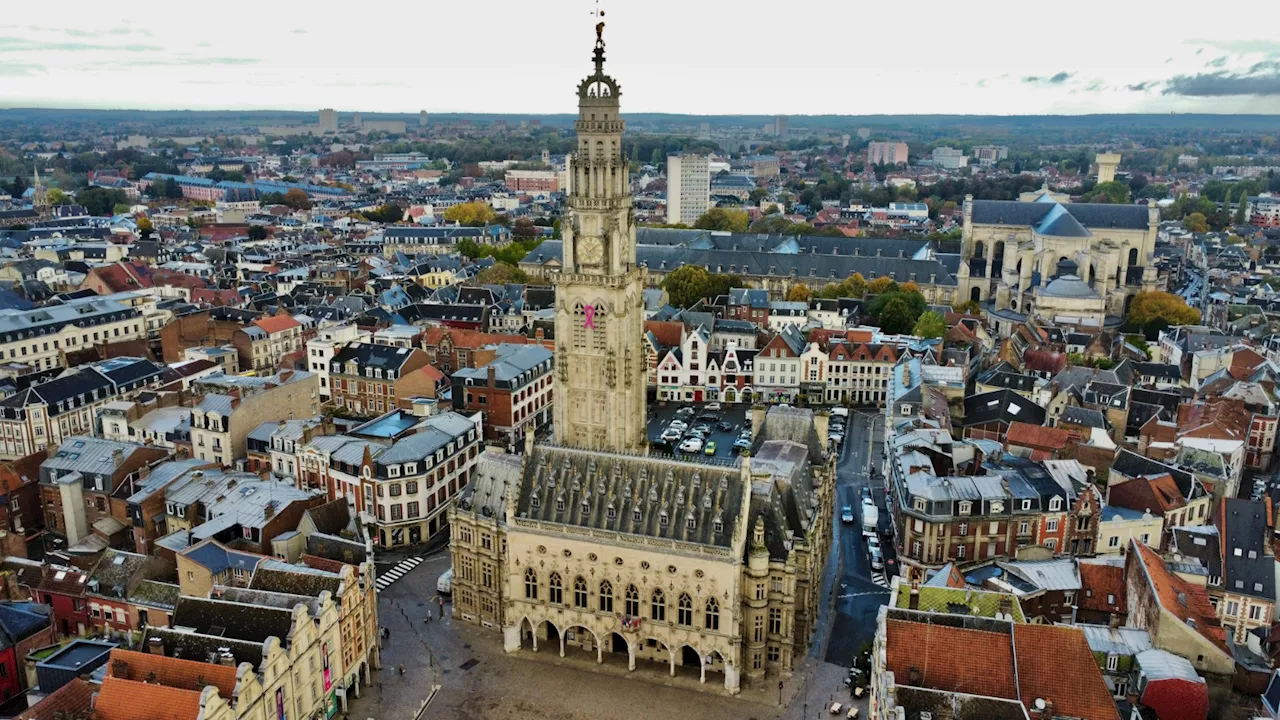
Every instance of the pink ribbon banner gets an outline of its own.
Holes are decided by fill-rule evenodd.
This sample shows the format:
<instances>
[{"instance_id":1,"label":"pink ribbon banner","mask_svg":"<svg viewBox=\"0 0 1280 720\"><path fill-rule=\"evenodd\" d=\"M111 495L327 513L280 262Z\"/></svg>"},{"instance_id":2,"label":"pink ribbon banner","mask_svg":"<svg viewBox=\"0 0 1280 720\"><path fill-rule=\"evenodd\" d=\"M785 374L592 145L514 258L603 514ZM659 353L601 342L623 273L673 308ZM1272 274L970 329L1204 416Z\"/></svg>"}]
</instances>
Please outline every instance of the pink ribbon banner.
<instances>
[{"instance_id":1,"label":"pink ribbon banner","mask_svg":"<svg viewBox=\"0 0 1280 720\"><path fill-rule=\"evenodd\" d=\"M587 305L584 307L585 319L584 327L588 329L594 330L595 328L593 320L596 310L595 305Z\"/></svg>"}]
</instances>

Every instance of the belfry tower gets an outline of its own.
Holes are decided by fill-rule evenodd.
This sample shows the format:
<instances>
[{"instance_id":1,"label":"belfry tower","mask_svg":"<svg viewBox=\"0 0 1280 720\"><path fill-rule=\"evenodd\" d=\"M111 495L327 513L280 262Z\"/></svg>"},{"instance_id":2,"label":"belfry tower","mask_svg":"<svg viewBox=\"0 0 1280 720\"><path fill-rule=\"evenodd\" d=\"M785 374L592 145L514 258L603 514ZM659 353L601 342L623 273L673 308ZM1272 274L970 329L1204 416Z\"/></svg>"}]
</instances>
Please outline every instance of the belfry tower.
<instances>
[{"instance_id":1,"label":"belfry tower","mask_svg":"<svg viewBox=\"0 0 1280 720\"><path fill-rule=\"evenodd\" d=\"M556 443L592 449L637 452L646 450L646 357L642 347L644 269L637 267L635 230L627 159L621 147L625 124L619 113L619 85L604 72L605 48L602 22L597 25L593 73L578 86L579 119L575 122L578 148L567 164L571 179L567 221L562 224L563 266L553 282L556 288L556 369L553 406Z\"/></svg>"}]
</instances>

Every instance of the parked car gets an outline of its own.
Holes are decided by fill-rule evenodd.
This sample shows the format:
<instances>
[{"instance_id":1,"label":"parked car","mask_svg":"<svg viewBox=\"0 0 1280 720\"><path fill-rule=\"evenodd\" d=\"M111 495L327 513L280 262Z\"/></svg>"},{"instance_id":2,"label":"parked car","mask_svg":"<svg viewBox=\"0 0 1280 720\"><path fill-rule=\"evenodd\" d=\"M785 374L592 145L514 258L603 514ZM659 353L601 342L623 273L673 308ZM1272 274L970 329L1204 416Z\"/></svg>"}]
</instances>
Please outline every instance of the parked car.
<instances>
[{"instance_id":1,"label":"parked car","mask_svg":"<svg viewBox=\"0 0 1280 720\"><path fill-rule=\"evenodd\" d=\"M869 552L873 554L880 554L882 551L881 544L878 536L873 534L867 537L867 544Z\"/></svg>"},{"instance_id":2,"label":"parked car","mask_svg":"<svg viewBox=\"0 0 1280 720\"><path fill-rule=\"evenodd\" d=\"M691 416L696 414L696 411L693 407L687 406L679 408L676 412L676 416L679 417L687 415Z\"/></svg>"},{"instance_id":3,"label":"parked car","mask_svg":"<svg viewBox=\"0 0 1280 720\"><path fill-rule=\"evenodd\" d=\"M679 446L680 451L688 453L695 453L700 452L703 448L703 439L696 437L690 437L683 441Z\"/></svg>"},{"instance_id":4,"label":"parked car","mask_svg":"<svg viewBox=\"0 0 1280 720\"><path fill-rule=\"evenodd\" d=\"M841 508L841 521L845 523L852 523L854 520L854 514L851 506L846 505Z\"/></svg>"},{"instance_id":5,"label":"parked car","mask_svg":"<svg viewBox=\"0 0 1280 720\"><path fill-rule=\"evenodd\" d=\"M682 421L678 420L674 420L669 424L668 428L678 430L682 432L688 429L688 424Z\"/></svg>"},{"instance_id":6,"label":"parked car","mask_svg":"<svg viewBox=\"0 0 1280 720\"><path fill-rule=\"evenodd\" d=\"M713 441L711 441L706 443L704 450L704 453L709 456L715 455L717 444Z\"/></svg>"},{"instance_id":7,"label":"parked car","mask_svg":"<svg viewBox=\"0 0 1280 720\"><path fill-rule=\"evenodd\" d=\"M844 436L838 433L831 433L828 437L829 442L833 444L838 447L843 443Z\"/></svg>"},{"instance_id":8,"label":"parked car","mask_svg":"<svg viewBox=\"0 0 1280 720\"><path fill-rule=\"evenodd\" d=\"M733 448L738 451L750 449L752 443L750 437L738 437L733 444Z\"/></svg>"},{"instance_id":9,"label":"parked car","mask_svg":"<svg viewBox=\"0 0 1280 720\"><path fill-rule=\"evenodd\" d=\"M884 559L882 554L878 550L870 553L870 565L873 570L884 570Z\"/></svg>"},{"instance_id":10,"label":"parked car","mask_svg":"<svg viewBox=\"0 0 1280 720\"><path fill-rule=\"evenodd\" d=\"M709 425L701 424L694 427L693 431L706 434L711 434L712 429Z\"/></svg>"},{"instance_id":11,"label":"parked car","mask_svg":"<svg viewBox=\"0 0 1280 720\"><path fill-rule=\"evenodd\" d=\"M734 423L727 420L722 420L716 425L721 431L728 432L734 429Z\"/></svg>"},{"instance_id":12,"label":"parked car","mask_svg":"<svg viewBox=\"0 0 1280 720\"><path fill-rule=\"evenodd\" d=\"M439 576L437 583L437 592L443 594L451 594L453 570L451 567Z\"/></svg>"},{"instance_id":13,"label":"parked car","mask_svg":"<svg viewBox=\"0 0 1280 720\"><path fill-rule=\"evenodd\" d=\"M660 438L663 442L670 443L678 441L682 438L683 434L679 429L671 429L669 428L661 434Z\"/></svg>"},{"instance_id":14,"label":"parked car","mask_svg":"<svg viewBox=\"0 0 1280 720\"><path fill-rule=\"evenodd\" d=\"M711 411L717 411L721 410L721 403L717 401L713 401L705 404L705 409Z\"/></svg>"}]
</instances>

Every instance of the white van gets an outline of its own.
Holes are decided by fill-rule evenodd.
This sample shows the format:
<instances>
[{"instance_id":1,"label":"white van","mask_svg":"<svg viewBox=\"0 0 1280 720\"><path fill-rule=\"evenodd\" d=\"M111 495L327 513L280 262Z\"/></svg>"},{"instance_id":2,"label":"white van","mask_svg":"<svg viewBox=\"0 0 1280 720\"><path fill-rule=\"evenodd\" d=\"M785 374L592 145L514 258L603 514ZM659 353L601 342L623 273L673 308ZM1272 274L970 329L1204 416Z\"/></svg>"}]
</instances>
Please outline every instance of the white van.
<instances>
[{"instance_id":1,"label":"white van","mask_svg":"<svg viewBox=\"0 0 1280 720\"><path fill-rule=\"evenodd\" d=\"M849 415L849 409L841 407L837 407L830 410L830 415L840 417L847 418Z\"/></svg>"},{"instance_id":2,"label":"white van","mask_svg":"<svg viewBox=\"0 0 1280 720\"><path fill-rule=\"evenodd\" d=\"M442 594L451 594L453 570L449 568L438 578L437 585L437 591Z\"/></svg>"}]
</instances>

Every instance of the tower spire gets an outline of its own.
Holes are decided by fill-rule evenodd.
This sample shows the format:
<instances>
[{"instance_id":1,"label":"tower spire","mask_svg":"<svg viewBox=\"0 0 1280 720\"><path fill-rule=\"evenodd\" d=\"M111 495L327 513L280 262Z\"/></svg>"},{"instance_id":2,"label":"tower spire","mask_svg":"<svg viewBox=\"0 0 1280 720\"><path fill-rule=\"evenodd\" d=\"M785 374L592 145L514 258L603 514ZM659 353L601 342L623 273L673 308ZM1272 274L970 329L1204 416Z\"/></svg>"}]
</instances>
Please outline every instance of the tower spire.
<instances>
[{"instance_id":1,"label":"tower spire","mask_svg":"<svg viewBox=\"0 0 1280 720\"><path fill-rule=\"evenodd\" d=\"M596 23L596 40L593 53L593 58L597 75L603 74L603 65L605 58L605 44L603 40L603 33L605 26L605 21L602 19ZM599 4L597 0L595 15L600 18L604 18L605 12L599 9Z\"/></svg>"}]
</instances>

